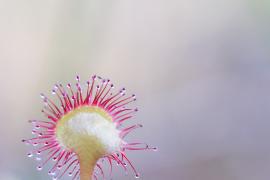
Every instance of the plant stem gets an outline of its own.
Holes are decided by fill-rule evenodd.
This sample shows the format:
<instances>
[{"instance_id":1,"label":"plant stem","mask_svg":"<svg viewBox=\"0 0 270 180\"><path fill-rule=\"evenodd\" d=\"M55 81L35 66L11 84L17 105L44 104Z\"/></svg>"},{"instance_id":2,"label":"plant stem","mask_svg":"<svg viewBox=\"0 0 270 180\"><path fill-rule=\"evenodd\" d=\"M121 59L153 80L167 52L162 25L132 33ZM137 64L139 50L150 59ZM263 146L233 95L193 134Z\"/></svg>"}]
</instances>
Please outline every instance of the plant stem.
<instances>
[{"instance_id":1,"label":"plant stem","mask_svg":"<svg viewBox=\"0 0 270 180\"><path fill-rule=\"evenodd\" d=\"M91 180L93 179L92 175L93 176L95 166L98 159L99 158L93 158L95 157L91 156L87 155L89 156L83 156L83 158L79 158L80 162L80 180Z\"/></svg>"}]
</instances>

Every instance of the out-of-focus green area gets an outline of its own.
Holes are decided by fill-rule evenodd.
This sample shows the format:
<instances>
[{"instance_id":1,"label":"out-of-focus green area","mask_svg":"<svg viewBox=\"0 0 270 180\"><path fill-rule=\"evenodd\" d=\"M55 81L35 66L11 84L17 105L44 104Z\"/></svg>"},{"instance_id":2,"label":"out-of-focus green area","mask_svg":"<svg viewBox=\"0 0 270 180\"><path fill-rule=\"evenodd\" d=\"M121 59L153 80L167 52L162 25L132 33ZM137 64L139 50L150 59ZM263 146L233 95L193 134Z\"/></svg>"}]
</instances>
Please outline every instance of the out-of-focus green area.
<instances>
[{"instance_id":1,"label":"out-of-focus green area","mask_svg":"<svg viewBox=\"0 0 270 180\"><path fill-rule=\"evenodd\" d=\"M113 1L81 0L77 1L65 0L54 1L10 0L0 2L0 78L1 82L0 99L0 139L1 145L0 180L44 180L49 179L46 169L41 172L36 171L37 162L28 158L26 154L30 148L21 143L22 138L31 137L31 126L26 122L30 119L45 119L40 111L43 106L39 97L40 91L49 94L52 87L56 82L66 83L75 81L75 75L80 73L82 82L94 74L111 79L118 88L126 87L128 92L137 94L138 100L137 105L140 110L133 121L144 124L144 128L131 135L130 139L141 139L159 147L159 152L131 152L129 155L145 180L181 179L186 180L268 180L270 175L270 112L270 45L269 32L270 6L269 1L241 0L225 0L221 1L211 0L200 1L178 0L123 0ZM113 174L114 179L134 179L134 175L125 176L123 171L116 167Z\"/></svg>"}]
</instances>

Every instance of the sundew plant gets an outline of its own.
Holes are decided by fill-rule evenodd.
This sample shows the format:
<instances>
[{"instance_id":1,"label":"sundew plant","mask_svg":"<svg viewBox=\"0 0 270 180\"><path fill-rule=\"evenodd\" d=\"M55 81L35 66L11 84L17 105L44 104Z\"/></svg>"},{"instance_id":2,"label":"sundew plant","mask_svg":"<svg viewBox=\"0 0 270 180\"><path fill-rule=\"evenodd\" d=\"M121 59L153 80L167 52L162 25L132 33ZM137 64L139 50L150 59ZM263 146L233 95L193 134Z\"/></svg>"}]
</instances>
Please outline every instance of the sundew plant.
<instances>
[{"instance_id":1,"label":"sundew plant","mask_svg":"<svg viewBox=\"0 0 270 180\"><path fill-rule=\"evenodd\" d=\"M129 107L136 99L136 95L126 95L125 87L116 92L113 85L109 79L104 79L97 76L92 76L83 86L80 82L80 77L76 76L76 84L72 86L69 82L65 88L62 84L56 84L52 90L52 94L56 97L51 99L43 94L40 95L44 103L44 107L42 111L46 118L45 120L32 120L28 121L33 125L32 133L34 137L28 139L24 139L23 142L34 147L28 152L28 156L38 160L37 170L41 170L50 161L54 162L48 173L53 179L60 179L66 174L73 179L89 180L102 178L103 179L111 178L113 163L118 164L126 173L130 167L136 178L139 178L139 174L126 154L126 150L156 150L156 148L141 142L128 142L124 140L128 134L137 128L143 127L141 124L135 124L127 127L125 124L139 109ZM103 163L108 163L110 172L106 174L103 169Z\"/></svg>"}]
</instances>

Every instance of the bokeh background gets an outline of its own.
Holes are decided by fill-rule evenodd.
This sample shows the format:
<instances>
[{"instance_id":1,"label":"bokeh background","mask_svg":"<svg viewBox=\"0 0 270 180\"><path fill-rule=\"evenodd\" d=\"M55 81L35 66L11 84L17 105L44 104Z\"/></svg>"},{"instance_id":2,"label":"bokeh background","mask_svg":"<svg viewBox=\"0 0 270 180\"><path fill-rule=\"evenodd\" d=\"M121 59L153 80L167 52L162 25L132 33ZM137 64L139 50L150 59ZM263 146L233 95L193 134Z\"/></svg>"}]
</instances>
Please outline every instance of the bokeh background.
<instances>
[{"instance_id":1,"label":"bokeh background","mask_svg":"<svg viewBox=\"0 0 270 180\"><path fill-rule=\"evenodd\" d=\"M128 153L142 175L141 179L150 180L268 180L270 176L270 29L270 0L167 0L48 0L44 1L30 0L0 0L0 80L1 84L0 97L0 180L45 180L50 179L46 171L38 172L35 168L37 163L25 155L30 148L21 143L22 138L31 137L31 127L26 120L44 117L40 112L42 105L39 96L40 92L49 93L53 84L59 81L63 83L74 82L76 74L80 74L83 81L94 74L110 78L119 88L126 87L130 93L136 93L138 98L137 106L141 109L133 121L144 123L144 128L137 131L130 138L139 138L159 147L159 152L134 152ZM125 176L121 170L115 168L113 179L134 179L133 175Z\"/></svg>"}]
</instances>

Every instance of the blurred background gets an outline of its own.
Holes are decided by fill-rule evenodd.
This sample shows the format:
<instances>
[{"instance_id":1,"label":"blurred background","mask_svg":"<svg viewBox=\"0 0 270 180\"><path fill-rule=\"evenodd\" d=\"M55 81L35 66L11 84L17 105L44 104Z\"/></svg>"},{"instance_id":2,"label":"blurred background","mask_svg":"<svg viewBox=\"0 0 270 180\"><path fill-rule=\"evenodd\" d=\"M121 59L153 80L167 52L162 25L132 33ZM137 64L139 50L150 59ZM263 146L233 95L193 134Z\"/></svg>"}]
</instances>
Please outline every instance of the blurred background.
<instances>
[{"instance_id":1,"label":"blurred background","mask_svg":"<svg viewBox=\"0 0 270 180\"><path fill-rule=\"evenodd\" d=\"M22 138L31 137L31 125L26 122L30 119L44 118L40 112L42 105L39 95L40 91L49 94L54 83L59 82L66 83L75 81L75 75L80 74L82 81L86 81L91 75L96 74L111 79L118 88L126 87L129 93L136 93L138 98L137 105L140 110L133 121L144 124L144 128L138 130L129 137L133 139L141 139L159 147L159 152L130 152L129 155L144 180L162 180L166 179L185 180L268 180L270 176L270 25L270 1L266 0L190 0L77 0L48 0L44 1L28 0L0 0L0 80L1 84L0 97L0 139L1 145L0 154L0 180L49 180L46 170L39 172L35 168L38 163L27 157L28 147L21 143ZM133 175L126 176L119 168L114 168L113 179L134 179Z\"/></svg>"}]
</instances>

